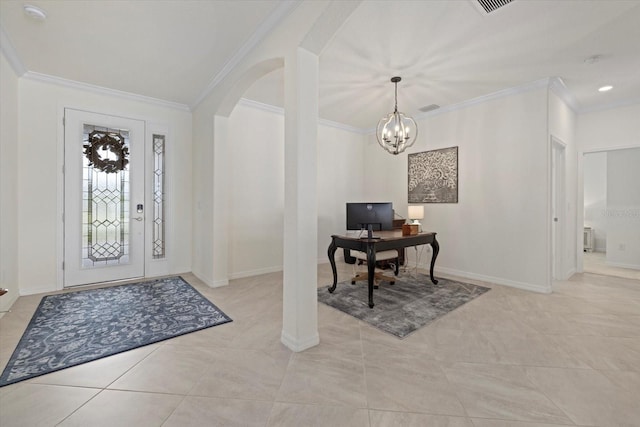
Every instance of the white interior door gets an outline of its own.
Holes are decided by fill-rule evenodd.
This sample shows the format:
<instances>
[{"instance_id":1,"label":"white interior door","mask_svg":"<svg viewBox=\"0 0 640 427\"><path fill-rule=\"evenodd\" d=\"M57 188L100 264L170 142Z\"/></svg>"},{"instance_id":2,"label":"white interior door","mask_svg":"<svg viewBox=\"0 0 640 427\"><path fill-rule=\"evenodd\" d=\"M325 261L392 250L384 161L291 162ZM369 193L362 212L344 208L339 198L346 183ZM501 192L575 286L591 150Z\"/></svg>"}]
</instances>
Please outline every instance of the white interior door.
<instances>
[{"instance_id":1,"label":"white interior door","mask_svg":"<svg viewBox=\"0 0 640 427\"><path fill-rule=\"evenodd\" d=\"M65 109L64 220L64 287L144 276L144 181L145 123L142 121L70 109Z\"/></svg>"},{"instance_id":2,"label":"white interior door","mask_svg":"<svg viewBox=\"0 0 640 427\"><path fill-rule=\"evenodd\" d=\"M565 208L566 204L565 197L565 148L563 144L552 137L551 146L551 207L552 223L551 230L552 234L551 239L551 254L552 278L555 280L564 280L564 264L563 260L564 252Z\"/></svg>"}]
</instances>

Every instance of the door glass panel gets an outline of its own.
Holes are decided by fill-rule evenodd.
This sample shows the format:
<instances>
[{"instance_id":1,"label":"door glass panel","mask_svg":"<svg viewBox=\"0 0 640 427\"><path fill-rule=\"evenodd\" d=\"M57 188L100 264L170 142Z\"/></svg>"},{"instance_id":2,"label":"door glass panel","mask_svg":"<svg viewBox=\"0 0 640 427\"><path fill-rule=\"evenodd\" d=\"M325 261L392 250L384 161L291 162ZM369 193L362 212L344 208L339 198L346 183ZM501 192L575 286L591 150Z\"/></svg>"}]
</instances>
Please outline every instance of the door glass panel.
<instances>
[{"instance_id":1,"label":"door glass panel","mask_svg":"<svg viewBox=\"0 0 640 427\"><path fill-rule=\"evenodd\" d=\"M154 175L153 190L153 225L152 229L153 255L153 259L160 259L165 257L165 178L165 135L153 134L153 141Z\"/></svg>"},{"instance_id":2,"label":"door glass panel","mask_svg":"<svg viewBox=\"0 0 640 427\"><path fill-rule=\"evenodd\" d=\"M129 171L129 132L125 130L108 128L85 124L83 128L83 196L82 205L82 268L89 268L125 264L129 264L129 220L130 216Z\"/></svg>"}]
</instances>

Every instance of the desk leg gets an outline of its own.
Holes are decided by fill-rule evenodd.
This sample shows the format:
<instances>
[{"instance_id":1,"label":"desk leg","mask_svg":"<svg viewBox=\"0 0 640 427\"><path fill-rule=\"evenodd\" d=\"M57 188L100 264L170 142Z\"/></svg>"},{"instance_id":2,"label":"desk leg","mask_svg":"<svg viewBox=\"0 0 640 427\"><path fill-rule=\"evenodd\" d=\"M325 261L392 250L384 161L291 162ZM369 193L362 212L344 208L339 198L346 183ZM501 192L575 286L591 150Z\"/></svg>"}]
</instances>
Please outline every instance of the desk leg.
<instances>
[{"instance_id":1,"label":"desk leg","mask_svg":"<svg viewBox=\"0 0 640 427\"><path fill-rule=\"evenodd\" d=\"M439 244L434 236L434 239L431 245L433 252L433 254L430 266L430 277L433 284L437 284L438 280L434 278L434 270L435 262L439 252Z\"/></svg>"},{"instance_id":2,"label":"desk leg","mask_svg":"<svg viewBox=\"0 0 640 427\"><path fill-rule=\"evenodd\" d=\"M399 271L401 255L400 251L403 251L403 256L404 254L404 248L402 249L398 249L398 258L396 259L395 266L394 275L397 277L399 273Z\"/></svg>"},{"instance_id":3,"label":"desk leg","mask_svg":"<svg viewBox=\"0 0 640 427\"><path fill-rule=\"evenodd\" d=\"M331 265L333 276L333 282L332 286L329 287L329 292L331 293L336 289L337 283L337 272L335 260L335 253L337 249L337 247L333 239L332 240L332 241L328 248L328 257Z\"/></svg>"},{"instance_id":4,"label":"desk leg","mask_svg":"<svg viewBox=\"0 0 640 427\"><path fill-rule=\"evenodd\" d=\"M373 245L368 245L367 250L367 256L368 278L368 287L369 307L372 308L374 307L373 298L373 294L375 275L376 254Z\"/></svg>"}]
</instances>

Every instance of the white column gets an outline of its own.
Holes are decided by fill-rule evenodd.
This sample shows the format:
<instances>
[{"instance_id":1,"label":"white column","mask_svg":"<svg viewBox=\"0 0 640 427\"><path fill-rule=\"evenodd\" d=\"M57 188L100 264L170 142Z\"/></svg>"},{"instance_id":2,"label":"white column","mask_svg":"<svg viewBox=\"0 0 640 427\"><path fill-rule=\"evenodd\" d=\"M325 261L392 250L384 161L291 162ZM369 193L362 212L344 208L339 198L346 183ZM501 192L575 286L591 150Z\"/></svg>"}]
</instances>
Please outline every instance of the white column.
<instances>
[{"instance_id":1,"label":"white column","mask_svg":"<svg viewBox=\"0 0 640 427\"><path fill-rule=\"evenodd\" d=\"M208 285L213 286L212 270L210 261L213 257L212 241L213 237L213 227L212 223L213 213L213 170L211 166L213 162L213 119L205 118L201 111L194 111L192 177L192 194L194 202L192 233L192 264L191 269L194 274Z\"/></svg>"},{"instance_id":2,"label":"white column","mask_svg":"<svg viewBox=\"0 0 640 427\"><path fill-rule=\"evenodd\" d=\"M215 115L214 119L213 140L213 204L212 246L213 258L209 266L213 280L212 287L228 285L229 281L228 276L229 229L228 212L229 206L228 199L229 177L228 122L228 117Z\"/></svg>"},{"instance_id":3,"label":"white column","mask_svg":"<svg viewBox=\"0 0 640 427\"><path fill-rule=\"evenodd\" d=\"M298 352L317 345L319 341L317 321L317 150L318 102L318 56L302 48L297 48L295 52L285 58L285 201L284 224L284 272L283 295L283 328L281 338L282 343L292 350Z\"/></svg>"}]
</instances>

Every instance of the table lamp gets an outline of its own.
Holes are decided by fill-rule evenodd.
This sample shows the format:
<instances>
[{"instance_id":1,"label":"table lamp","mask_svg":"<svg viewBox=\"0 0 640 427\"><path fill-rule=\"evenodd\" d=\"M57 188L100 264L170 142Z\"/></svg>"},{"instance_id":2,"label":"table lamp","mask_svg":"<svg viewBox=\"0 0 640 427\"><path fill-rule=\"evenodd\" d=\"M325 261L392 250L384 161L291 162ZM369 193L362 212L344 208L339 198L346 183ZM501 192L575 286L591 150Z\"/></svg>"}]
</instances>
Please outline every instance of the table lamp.
<instances>
[{"instance_id":1,"label":"table lamp","mask_svg":"<svg viewBox=\"0 0 640 427\"><path fill-rule=\"evenodd\" d=\"M408 218L412 221L411 225L418 225L421 229L421 225L419 221L420 220L424 218L424 206L409 206L408 209Z\"/></svg>"}]
</instances>

